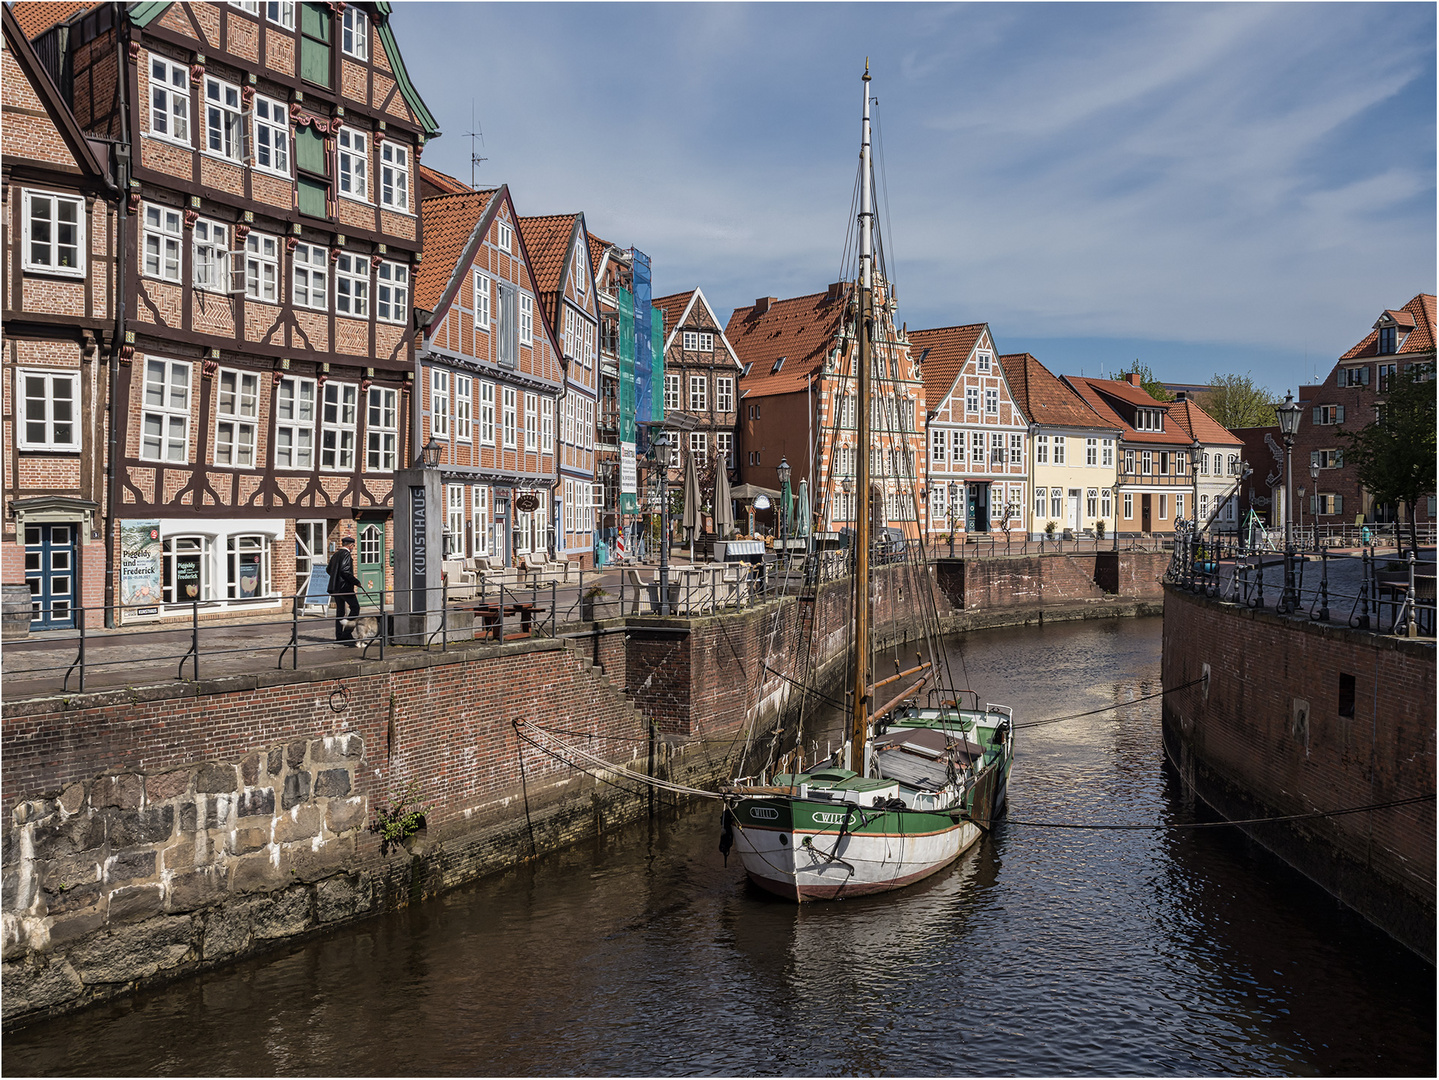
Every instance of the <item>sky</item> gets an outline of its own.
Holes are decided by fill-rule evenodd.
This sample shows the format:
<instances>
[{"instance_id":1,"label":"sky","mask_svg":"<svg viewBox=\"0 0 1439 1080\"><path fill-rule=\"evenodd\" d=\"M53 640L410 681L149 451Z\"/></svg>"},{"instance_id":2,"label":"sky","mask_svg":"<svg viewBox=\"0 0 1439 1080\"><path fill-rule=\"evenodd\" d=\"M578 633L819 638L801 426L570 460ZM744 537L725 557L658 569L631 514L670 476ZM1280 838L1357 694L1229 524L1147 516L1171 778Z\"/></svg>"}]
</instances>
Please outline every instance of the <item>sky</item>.
<instances>
[{"instance_id":1,"label":"sky","mask_svg":"<svg viewBox=\"0 0 1439 1080\"><path fill-rule=\"evenodd\" d=\"M903 323L918 329L987 321L1002 352L1030 351L1056 373L1107 375L1139 359L1164 381L1206 383L1215 373L1247 373L1275 394L1324 377L1340 354L1365 336L1380 313L1436 288L1436 7L1432 4L565 4L397 3L391 21L412 78L445 134L425 149L424 163L469 181L473 145L479 186L508 185L521 215L583 211L592 233L651 255L657 296L700 286L722 320L757 297L813 294L843 276L860 139L863 63L870 58L885 252Z\"/></svg>"}]
</instances>

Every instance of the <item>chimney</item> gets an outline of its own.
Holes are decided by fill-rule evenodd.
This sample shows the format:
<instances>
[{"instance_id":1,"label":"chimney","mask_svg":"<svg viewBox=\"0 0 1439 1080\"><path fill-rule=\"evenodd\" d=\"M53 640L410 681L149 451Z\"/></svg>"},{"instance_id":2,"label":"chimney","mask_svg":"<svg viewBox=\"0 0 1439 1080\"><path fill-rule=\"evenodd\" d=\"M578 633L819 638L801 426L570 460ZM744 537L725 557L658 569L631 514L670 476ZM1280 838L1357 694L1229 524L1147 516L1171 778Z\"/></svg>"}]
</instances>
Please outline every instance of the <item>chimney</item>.
<instances>
[{"instance_id":1,"label":"chimney","mask_svg":"<svg viewBox=\"0 0 1439 1080\"><path fill-rule=\"evenodd\" d=\"M1126 380L1131 386L1138 387L1142 387L1141 374L1138 372L1130 372L1125 375Z\"/></svg>"},{"instance_id":2,"label":"chimney","mask_svg":"<svg viewBox=\"0 0 1439 1080\"><path fill-rule=\"evenodd\" d=\"M775 303L777 298L773 297L762 297L755 300L755 314L761 315L767 313L773 303Z\"/></svg>"}]
</instances>

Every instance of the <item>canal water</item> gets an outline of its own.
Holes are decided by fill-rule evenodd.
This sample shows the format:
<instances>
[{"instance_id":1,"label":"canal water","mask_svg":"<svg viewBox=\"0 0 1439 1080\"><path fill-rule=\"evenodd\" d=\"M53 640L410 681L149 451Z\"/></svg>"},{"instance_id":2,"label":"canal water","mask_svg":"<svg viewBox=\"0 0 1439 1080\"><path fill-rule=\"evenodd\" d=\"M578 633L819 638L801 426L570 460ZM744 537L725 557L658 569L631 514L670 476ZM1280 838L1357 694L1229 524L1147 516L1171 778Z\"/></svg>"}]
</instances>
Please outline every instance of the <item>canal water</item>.
<instances>
[{"instance_id":1,"label":"canal water","mask_svg":"<svg viewBox=\"0 0 1439 1080\"><path fill-rule=\"evenodd\" d=\"M6 1074L486 1075L628 1074L941 1075L1165 1074L1435 1075L1435 982L1432 970L1229 829L1152 832L1054 829L1026 823L1183 823L1197 818L1163 764L1157 698L1084 718L1019 731L1010 818L951 869L899 894L799 907L763 895L717 852L718 813L714 806L647 824L269 957L6 1036ZM1012 705L1020 723L1134 701L1159 690L1160 620L1146 619L985 632L952 644L951 658L987 700Z\"/></svg>"}]
</instances>

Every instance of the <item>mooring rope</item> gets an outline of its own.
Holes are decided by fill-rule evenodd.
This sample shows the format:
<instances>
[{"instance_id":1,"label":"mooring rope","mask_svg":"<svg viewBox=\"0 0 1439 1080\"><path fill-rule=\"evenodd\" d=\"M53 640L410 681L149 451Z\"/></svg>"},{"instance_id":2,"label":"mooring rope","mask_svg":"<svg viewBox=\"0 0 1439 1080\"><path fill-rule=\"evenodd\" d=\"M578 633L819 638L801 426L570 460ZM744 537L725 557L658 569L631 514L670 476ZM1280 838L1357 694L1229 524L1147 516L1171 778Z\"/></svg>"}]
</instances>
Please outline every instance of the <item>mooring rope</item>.
<instances>
[{"instance_id":1,"label":"mooring rope","mask_svg":"<svg viewBox=\"0 0 1439 1080\"><path fill-rule=\"evenodd\" d=\"M617 774L630 780L676 794L722 800L723 796L719 793L676 783L629 770L623 766L606 761L580 748L569 745L545 731L522 721L516 721L517 727L523 726L535 732L540 739L561 751L569 753L596 769Z\"/></svg>"},{"instance_id":2,"label":"mooring rope","mask_svg":"<svg viewBox=\"0 0 1439 1080\"><path fill-rule=\"evenodd\" d=\"M1012 825L1037 828L1072 829L1082 830L1155 831L1205 829L1331 817L1370 812L1435 800L1435 792L1403 799L1335 810L1246 819L1191 823L1159 824L1090 824L1024 821L1005 817L997 820Z\"/></svg>"},{"instance_id":3,"label":"mooring rope","mask_svg":"<svg viewBox=\"0 0 1439 1080\"><path fill-rule=\"evenodd\" d=\"M1176 692L1203 683L1205 678L1201 677L1176 686L1164 688L1158 692L1123 702L1119 702L1083 712L1045 719L1012 724L1015 730L1024 729L1056 723L1097 714L1155 699L1169 692Z\"/></svg>"}]
</instances>

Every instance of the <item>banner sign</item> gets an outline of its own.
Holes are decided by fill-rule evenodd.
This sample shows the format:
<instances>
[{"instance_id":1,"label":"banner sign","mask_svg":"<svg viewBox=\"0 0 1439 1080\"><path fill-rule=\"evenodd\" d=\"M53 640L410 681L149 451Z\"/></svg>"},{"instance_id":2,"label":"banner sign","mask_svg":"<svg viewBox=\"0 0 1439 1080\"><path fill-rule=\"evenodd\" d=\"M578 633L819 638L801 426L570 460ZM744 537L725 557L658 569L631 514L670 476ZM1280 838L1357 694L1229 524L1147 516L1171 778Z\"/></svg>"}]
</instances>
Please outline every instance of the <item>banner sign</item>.
<instances>
[{"instance_id":1,"label":"banner sign","mask_svg":"<svg viewBox=\"0 0 1439 1080\"><path fill-rule=\"evenodd\" d=\"M425 591L428 585L427 576L427 512L425 486L410 486L412 583L411 611L423 610L427 600Z\"/></svg>"},{"instance_id":2,"label":"banner sign","mask_svg":"<svg viewBox=\"0 0 1439 1080\"><path fill-rule=\"evenodd\" d=\"M647 422L655 419L653 411L655 388L653 381L653 363L651 267L649 256L634 248L633 257L634 366L635 390L635 414L638 422ZM662 405L663 380L659 381L661 409Z\"/></svg>"},{"instance_id":3,"label":"banner sign","mask_svg":"<svg viewBox=\"0 0 1439 1080\"><path fill-rule=\"evenodd\" d=\"M624 494L633 495L637 494L637 471L636 448L634 443L622 443L620 449L620 492Z\"/></svg>"},{"instance_id":4,"label":"banner sign","mask_svg":"<svg viewBox=\"0 0 1439 1080\"><path fill-rule=\"evenodd\" d=\"M159 615L160 610L162 579L162 545L158 520L121 520L120 525L121 564L120 569L120 603L125 606L134 605L146 605L123 613L127 617Z\"/></svg>"}]
</instances>

